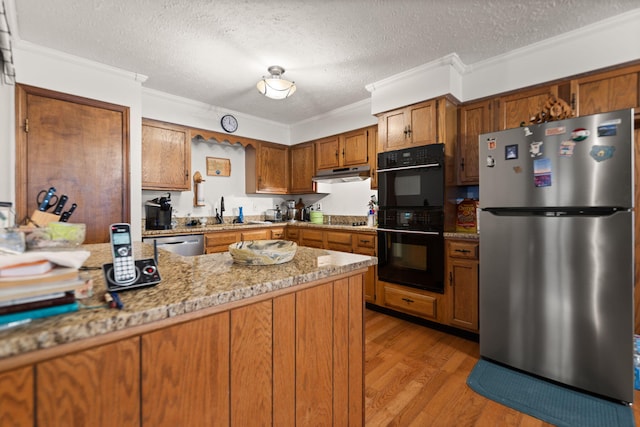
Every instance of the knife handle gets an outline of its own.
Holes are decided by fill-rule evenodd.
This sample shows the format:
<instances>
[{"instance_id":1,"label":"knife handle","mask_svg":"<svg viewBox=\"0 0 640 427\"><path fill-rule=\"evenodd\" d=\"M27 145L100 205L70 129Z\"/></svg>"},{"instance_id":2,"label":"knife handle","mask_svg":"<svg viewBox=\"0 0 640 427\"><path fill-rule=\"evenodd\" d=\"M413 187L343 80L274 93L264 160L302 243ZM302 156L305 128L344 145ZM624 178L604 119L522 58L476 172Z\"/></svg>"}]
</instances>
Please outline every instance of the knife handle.
<instances>
[{"instance_id":1,"label":"knife handle","mask_svg":"<svg viewBox=\"0 0 640 427\"><path fill-rule=\"evenodd\" d=\"M53 213L56 215L60 215L65 204L68 199L68 196L66 195L61 195L57 205L56 205L55 209Z\"/></svg>"},{"instance_id":2,"label":"knife handle","mask_svg":"<svg viewBox=\"0 0 640 427\"><path fill-rule=\"evenodd\" d=\"M60 217L60 222L67 222L69 218L74 211L77 207L77 203L73 203L68 211L63 212L61 216Z\"/></svg>"}]
</instances>

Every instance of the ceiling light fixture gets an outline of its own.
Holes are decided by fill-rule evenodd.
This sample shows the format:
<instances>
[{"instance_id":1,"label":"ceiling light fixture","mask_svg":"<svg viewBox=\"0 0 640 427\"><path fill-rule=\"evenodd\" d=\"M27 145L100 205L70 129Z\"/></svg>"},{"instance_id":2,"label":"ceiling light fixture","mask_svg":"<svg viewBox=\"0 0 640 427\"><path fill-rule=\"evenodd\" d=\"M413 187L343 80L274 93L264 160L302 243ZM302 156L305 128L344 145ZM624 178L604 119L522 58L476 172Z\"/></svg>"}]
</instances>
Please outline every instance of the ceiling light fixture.
<instances>
[{"instance_id":1,"label":"ceiling light fixture","mask_svg":"<svg viewBox=\"0 0 640 427\"><path fill-rule=\"evenodd\" d=\"M256 85L259 92L263 95L269 98L278 100L287 98L297 91L295 83L282 78L282 74L285 72L284 68L277 66L271 66L267 69L271 76L267 77L263 77Z\"/></svg>"}]
</instances>

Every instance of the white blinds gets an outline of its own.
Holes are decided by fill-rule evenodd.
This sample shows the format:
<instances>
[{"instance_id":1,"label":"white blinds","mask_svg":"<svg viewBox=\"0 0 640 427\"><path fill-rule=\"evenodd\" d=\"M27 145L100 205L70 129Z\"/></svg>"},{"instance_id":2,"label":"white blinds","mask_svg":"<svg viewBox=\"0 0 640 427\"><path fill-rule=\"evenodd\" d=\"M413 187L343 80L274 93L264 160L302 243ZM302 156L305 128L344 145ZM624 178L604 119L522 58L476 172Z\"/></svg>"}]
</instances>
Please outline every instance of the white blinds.
<instances>
[{"instance_id":1,"label":"white blinds","mask_svg":"<svg viewBox=\"0 0 640 427\"><path fill-rule=\"evenodd\" d=\"M13 61L13 54L11 44L11 34L8 23L5 5L4 2L0 2L0 60L2 67L1 71L3 76L4 82L8 84L15 84L15 69Z\"/></svg>"}]
</instances>

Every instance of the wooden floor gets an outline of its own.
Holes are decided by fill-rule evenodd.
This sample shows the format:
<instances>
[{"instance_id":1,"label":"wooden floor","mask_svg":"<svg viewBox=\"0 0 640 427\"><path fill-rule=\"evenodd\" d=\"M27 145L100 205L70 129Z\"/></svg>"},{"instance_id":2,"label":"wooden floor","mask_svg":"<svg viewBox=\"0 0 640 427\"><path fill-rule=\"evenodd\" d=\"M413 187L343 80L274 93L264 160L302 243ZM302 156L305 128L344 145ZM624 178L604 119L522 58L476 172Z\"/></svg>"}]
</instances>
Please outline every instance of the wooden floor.
<instances>
[{"instance_id":1,"label":"wooden floor","mask_svg":"<svg viewBox=\"0 0 640 427\"><path fill-rule=\"evenodd\" d=\"M479 357L479 346L477 342L471 341L370 310L366 310L365 340L366 344L365 361L365 418L367 426L440 426L444 427L485 426L501 426L538 427L551 425L487 399L477 394L466 385L466 379ZM636 403L634 410L636 425L640 427L640 403ZM635 390L635 401L640 402L640 392Z\"/></svg>"}]
</instances>

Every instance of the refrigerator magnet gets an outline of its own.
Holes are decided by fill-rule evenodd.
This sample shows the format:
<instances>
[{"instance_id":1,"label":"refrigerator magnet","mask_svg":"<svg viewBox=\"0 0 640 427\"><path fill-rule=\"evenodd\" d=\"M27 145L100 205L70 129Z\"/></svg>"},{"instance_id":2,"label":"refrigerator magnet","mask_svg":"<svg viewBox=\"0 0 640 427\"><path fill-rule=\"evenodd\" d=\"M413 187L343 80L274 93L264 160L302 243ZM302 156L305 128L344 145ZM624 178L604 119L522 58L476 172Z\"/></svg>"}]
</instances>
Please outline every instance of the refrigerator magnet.
<instances>
[{"instance_id":1,"label":"refrigerator magnet","mask_svg":"<svg viewBox=\"0 0 640 427\"><path fill-rule=\"evenodd\" d=\"M488 155L486 161L486 166L489 167L494 167L495 165L495 159L490 155Z\"/></svg>"},{"instance_id":2,"label":"refrigerator magnet","mask_svg":"<svg viewBox=\"0 0 640 427\"><path fill-rule=\"evenodd\" d=\"M600 124L597 129L598 133L598 137L616 136L617 132L617 125L621 123L621 119L616 119L614 120L610 120Z\"/></svg>"},{"instance_id":3,"label":"refrigerator magnet","mask_svg":"<svg viewBox=\"0 0 640 427\"><path fill-rule=\"evenodd\" d=\"M524 128L524 137L529 136L533 134L528 127L524 127L523 130Z\"/></svg>"},{"instance_id":4,"label":"refrigerator magnet","mask_svg":"<svg viewBox=\"0 0 640 427\"><path fill-rule=\"evenodd\" d=\"M497 146L496 139L494 138L491 138L487 139L487 146L488 150L495 150Z\"/></svg>"},{"instance_id":5,"label":"refrigerator magnet","mask_svg":"<svg viewBox=\"0 0 640 427\"><path fill-rule=\"evenodd\" d=\"M541 156L543 153L542 147L544 142L540 141L538 142L534 142L530 143L529 147L529 152L531 157L533 158Z\"/></svg>"},{"instance_id":6,"label":"refrigerator magnet","mask_svg":"<svg viewBox=\"0 0 640 427\"><path fill-rule=\"evenodd\" d=\"M534 171L534 183L536 187L546 187L551 186L552 180L551 162L549 158L540 158L533 161Z\"/></svg>"},{"instance_id":7,"label":"refrigerator magnet","mask_svg":"<svg viewBox=\"0 0 640 427\"><path fill-rule=\"evenodd\" d=\"M559 156L565 157L569 157L573 156L574 150L576 143L572 141L562 141L559 146Z\"/></svg>"},{"instance_id":8,"label":"refrigerator magnet","mask_svg":"<svg viewBox=\"0 0 640 427\"><path fill-rule=\"evenodd\" d=\"M563 126L559 126L561 127L557 127L549 128L545 129L545 136L549 136L560 135L566 133L566 128Z\"/></svg>"},{"instance_id":9,"label":"refrigerator magnet","mask_svg":"<svg viewBox=\"0 0 640 427\"><path fill-rule=\"evenodd\" d=\"M586 129L582 128L576 128L578 129L574 129L571 133L571 140L574 141L578 142L582 141L586 139L590 136L590 131Z\"/></svg>"},{"instance_id":10,"label":"refrigerator magnet","mask_svg":"<svg viewBox=\"0 0 640 427\"><path fill-rule=\"evenodd\" d=\"M607 160L613 157L614 152L616 147L609 146L594 145L591 149L590 154L592 158L599 162Z\"/></svg>"},{"instance_id":11,"label":"refrigerator magnet","mask_svg":"<svg viewBox=\"0 0 640 427\"><path fill-rule=\"evenodd\" d=\"M513 145L509 145L505 146L505 159L508 160L518 159L518 146L519 145L515 144Z\"/></svg>"}]
</instances>

